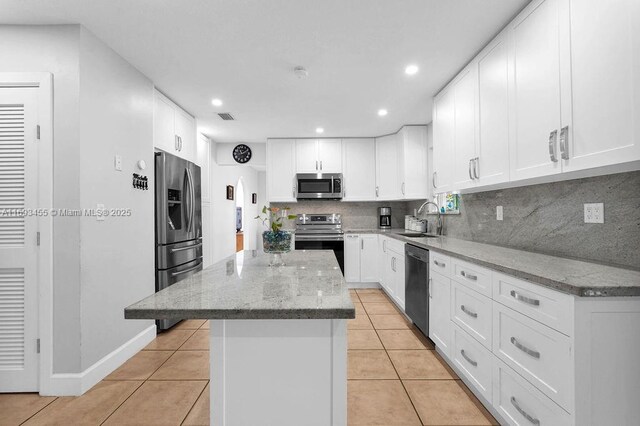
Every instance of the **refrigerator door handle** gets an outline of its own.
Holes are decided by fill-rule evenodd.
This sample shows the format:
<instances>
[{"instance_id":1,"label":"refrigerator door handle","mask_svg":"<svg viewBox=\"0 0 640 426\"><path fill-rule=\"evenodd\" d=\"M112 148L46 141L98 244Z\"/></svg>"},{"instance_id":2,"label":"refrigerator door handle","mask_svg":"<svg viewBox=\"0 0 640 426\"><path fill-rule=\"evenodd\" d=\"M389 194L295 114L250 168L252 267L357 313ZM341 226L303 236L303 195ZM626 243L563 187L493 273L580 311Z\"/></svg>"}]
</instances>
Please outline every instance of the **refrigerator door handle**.
<instances>
[{"instance_id":1,"label":"refrigerator door handle","mask_svg":"<svg viewBox=\"0 0 640 426\"><path fill-rule=\"evenodd\" d=\"M189 205L188 218L189 220L187 228L187 232L191 234L193 226L195 209L195 196L194 192L193 180L190 169L187 168L186 171L187 178L187 182L189 187Z\"/></svg>"}]
</instances>

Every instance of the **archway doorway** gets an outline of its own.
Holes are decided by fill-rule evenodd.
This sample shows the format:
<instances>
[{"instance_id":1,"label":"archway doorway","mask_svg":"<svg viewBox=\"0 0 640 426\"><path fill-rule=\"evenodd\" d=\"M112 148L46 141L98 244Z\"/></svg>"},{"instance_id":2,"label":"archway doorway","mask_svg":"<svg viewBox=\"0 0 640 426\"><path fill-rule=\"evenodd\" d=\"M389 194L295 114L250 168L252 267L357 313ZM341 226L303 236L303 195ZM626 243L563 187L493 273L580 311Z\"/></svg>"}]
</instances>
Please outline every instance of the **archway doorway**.
<instances>
[{"instance_id":1,"label":"archway doorway","mask_svg":"<svg viewBox=\"0 0 640 426\"><path fill-rule=\"evenodd\" d=\"M244 248L244 231L245 217L245 204L244 188L243 179L244 178L240 177L237 183L236 198L235 196L236 204L236 218L235 222L236 232L236 252L242 251Z\"/></svg>"}]
</instances>

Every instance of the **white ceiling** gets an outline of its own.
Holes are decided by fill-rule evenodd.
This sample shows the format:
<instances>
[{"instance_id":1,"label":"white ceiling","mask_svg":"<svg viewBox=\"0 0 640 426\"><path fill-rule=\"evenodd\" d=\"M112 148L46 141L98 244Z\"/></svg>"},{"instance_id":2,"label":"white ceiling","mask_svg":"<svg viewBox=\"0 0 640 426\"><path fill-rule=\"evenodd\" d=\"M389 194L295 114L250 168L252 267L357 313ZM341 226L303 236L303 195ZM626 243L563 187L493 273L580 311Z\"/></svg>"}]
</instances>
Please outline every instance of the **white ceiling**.
<instances>
[{"instance_id":1,"label":"white ceiling","mask_svg":"<svg viewBox=\"0 0 640 426\"><path fill-rule=\"evenodd\" d=\"M324 136L372 136L395 132L401 125L431 122L431 97L526 4L529 0L83 0L0 0L0 24L48 24L81 23L155 82L158 88L197 117L200 131L221 142L263 142L269 137L315 137L315 127L325 128ZM293 68L299 65L307 67L309 78L301 80L294 77ZM421 71L411 77L404 74L404 67L410 63L419 65ZM231 112L237 121L223 122L216 112ZM214 108L210 102L216 97L225 101L221 108ZM377 117L379 107L390 111L386 117Z\"/></svg>"}]
</instances>

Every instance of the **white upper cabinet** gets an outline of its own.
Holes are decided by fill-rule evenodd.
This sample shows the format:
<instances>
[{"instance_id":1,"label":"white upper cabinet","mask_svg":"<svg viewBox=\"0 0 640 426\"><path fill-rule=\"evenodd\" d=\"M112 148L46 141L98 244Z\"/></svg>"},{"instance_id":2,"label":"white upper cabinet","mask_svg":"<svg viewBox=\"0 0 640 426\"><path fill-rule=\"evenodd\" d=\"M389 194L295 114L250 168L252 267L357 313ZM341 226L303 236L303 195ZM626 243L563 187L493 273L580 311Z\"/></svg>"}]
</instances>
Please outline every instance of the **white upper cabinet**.
<instances>
[{"instance_id":1,"label":"white upper cabinet","mask_svg":"<svg viewBox=\"0 0 640 426\"><path fill-rule=\"evenodd\" d=\"M297 173L342 173L342 139L298 139L296 142Z\"/></svg>"},{"instance_id":2,"label":"white upper cabinet","mask_svg":"<svg viewBox=\"0 0 640 426\"><path fill-rule=\"evenodd\" d=\"M400 157L401 162L399 166L401 194L403 199L424 199L428 197L429 193L429 186L427 158L428 153L427 132L427 126L405 126L399 132L400 140L399 144L401 152Z\"/></svg>"},{"instance_id":3,"label":"white upper cabinet","mask_svg":"<svg viewBox=\"0 0 640 426\"><path fill-rule=\"evenodd\" d=\"M563 166L564 171L578 170L640 160L640 2L636 0L604 1L599 0L570 0L571 82L573 129L569 129L568 145Z\"/></svg>"},{"instance_id":4,"label":"white upper cabinet","mask_svg":"<svg viewBox=\"0 0 640 426\"><path fill-rule=\"evenodd\" d=\"M296 141L292 139L269 139L267 142L267 161L266 168L267 190L267 200L270 202L296 202L295 193L296 153Z\"/></svg>"},{"instance_id":5,"label":"white upper cabinet","mask_svg":"<svg viewBox=\"0 0 640 426\"><path fill-rule=\"evenodd\" d=\"M453 160L451 166L453 170L452 185L457 190L466 189L474 184L474 169L476 158L476 100L477 76L475 62L464 70L454 83L452 88L454 96L454 137Z\"/></svg>"},{"instance_id":6,"label":"white upper cabinet","mask_svg":"<svg viewBox=\"0 0 640 426\"><path fill-rule=\"evenodd\" d=\"M201 192L202 202L206 203L210 202L210 161L211 151L210 140L205 136L200 133L197 137L197 149L196 162L201 168Z\"/></svg>"},{"instance_id":7,"label":"white upper cabinet","mask_svg":"<svg viewBox=\"0 0 640 426\"><path fill-rule=\"evenodd\" d=\"M154 93L154 147L193 162L197 161L196 132L196 126L195 119L157 90Z\"/></svg>"},{"instance_id":8,"label":"white upper cabinet","mask_svg":"<svg viewBox=\"0 0 640 426\"><path fill-rule=\"evenodd\" d=\"M477 63L478 83L478 136L476 152L476 161L473 165L473 172L478 185L487 185L505 182L509 181L509 132L508 49L506 32L503 32L480 53Z\"/></svg>"},{"instance_id":9,"label":"white upper cabinet","mask_svg":"<svg viewBox=\"0 0 640 426\"><path fill-rule=\"evenodd\" d=\"M511 89L513 103L512 114L512 131L510 149L510 174L512 180L539 177L561 172L560 154L558 142L563 124L561 118L561 100L563 85L568 82L561 82L561 70L560 31L560 0L533 1L510 25L511 35L512 72ZM602 79L594 84L605 84Z\"/></svg>"},{"instance_id":10,"label":"white upper cabinet","mask_svg":"<svg viewBox=\"0 0 640 426\"><path fill-rule=\"evenodd\" d=\"M376 148L376 198L379 200L390 200L402 198L401 188L401 184L399 176L399 159L400 155L399 142L399 134L394 134L376 138L375 142Z\"/></svg>"},{"instance_id":11,"label":"white upper cabinet","mask_svg":"<svg viewBox=\"0 0 640 426\"><path fill-rule=\"evenodd\" d=\"M454 92L451 88L447 88L436 97L434 101L433 112L433 161L432 184L434 193L440 193L449 191L453 189L453 178L452 167L454 152L455 126L454 117Z\"/></svg>"},{"instance_id":12,"label":"white upper cabinet","mask_svg":"<svg viewBox=\"0 0 640 426\"><path fill-rule=\"evenodd\" d=\"M342 143L343 165L343 188L344 192L343 201L370 201L375 200L376 196L375 191L376 184L375 161L375 139L371 138L354 138L352 139L344 139Z\"/></svg>"}]
</instances>

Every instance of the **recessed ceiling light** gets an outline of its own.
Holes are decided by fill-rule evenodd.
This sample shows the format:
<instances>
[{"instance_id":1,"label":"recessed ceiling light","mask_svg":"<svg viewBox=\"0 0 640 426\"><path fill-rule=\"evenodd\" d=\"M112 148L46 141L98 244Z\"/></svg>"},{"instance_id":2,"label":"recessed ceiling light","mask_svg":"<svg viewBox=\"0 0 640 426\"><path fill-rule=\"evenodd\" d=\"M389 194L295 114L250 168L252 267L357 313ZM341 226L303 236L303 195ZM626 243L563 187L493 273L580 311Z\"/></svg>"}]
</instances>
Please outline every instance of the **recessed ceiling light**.
<instances>
[{"instance_id":1,"label":"recessed ceiling light","mask_svg":"<svg viewBox=\"0 0 640 426\"><path fill-rule=\"evenodd\" d=\"M413 75L417 73L419 69L417 65L408 65L405 69L405 73L409 75Z\"/></svg>"},{"instance_id":2,"label":"recessed ceiling light","mask_svg":"<svg viewBox=\"0 0 640 426\"><path fill-rule=\"evenodd\" d=\"M386 116L388 113L389 112L385 109L379 109L377 113L380 116Z\"/></svg>"},{"instance_id":3,"label":"recessed ceiling light","mask_svg":"<svg viewBox=\"0 0 640 426\"><path fill-rule=\"evenodd\" d=\"M216 98L211 101L212 105L217 107L222 106L223 102L219 99Z\"/></svg>"},{"instance_id":4,"label":"recessed ceiling light","mask_svg":"<svg viewBox=\"0 0 640 426\"><path fill-rule=\"evenodd\" d=\"M315 129L316 133L319 133L320 134L324 132L324 129L321 127L319 127Z\"/></svg>"}]
</instances>

